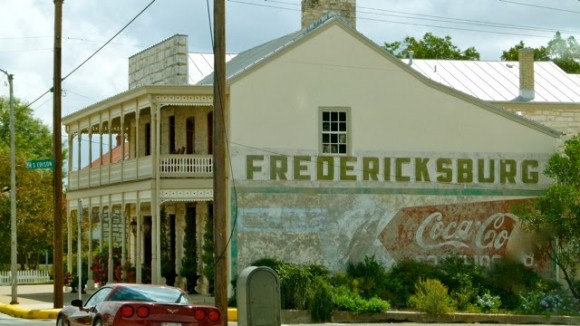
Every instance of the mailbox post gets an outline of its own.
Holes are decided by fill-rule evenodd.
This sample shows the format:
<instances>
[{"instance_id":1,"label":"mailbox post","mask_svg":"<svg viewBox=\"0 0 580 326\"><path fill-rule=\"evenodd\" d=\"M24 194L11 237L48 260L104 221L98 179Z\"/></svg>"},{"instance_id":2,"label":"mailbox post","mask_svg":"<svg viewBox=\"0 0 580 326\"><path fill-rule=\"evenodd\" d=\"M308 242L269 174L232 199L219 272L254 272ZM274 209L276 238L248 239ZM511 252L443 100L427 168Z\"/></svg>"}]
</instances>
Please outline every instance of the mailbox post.
<instances>
[{"instance_id":1,"label":"mailbox post","mask_svg":"<svg viewBox=\"0 0 580 326\"><path fill-rule=\"evenodd\" d=\"M262 266L261 267L251 266L244 269L238 278L237 283L238 326L281 326L281 321L280 285L278 275L270 268Z\"/></svg>"}]
</instances>

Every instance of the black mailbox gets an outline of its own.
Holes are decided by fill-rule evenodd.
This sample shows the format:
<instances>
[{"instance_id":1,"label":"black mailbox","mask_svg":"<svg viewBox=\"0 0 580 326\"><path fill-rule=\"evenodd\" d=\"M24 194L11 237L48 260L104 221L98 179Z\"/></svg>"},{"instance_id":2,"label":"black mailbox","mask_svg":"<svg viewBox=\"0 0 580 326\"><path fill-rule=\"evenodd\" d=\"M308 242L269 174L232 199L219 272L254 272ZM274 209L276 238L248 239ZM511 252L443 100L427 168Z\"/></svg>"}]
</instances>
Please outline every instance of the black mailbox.
<instances>
[{"instance_id":1,"label":"black mailbox","mask_svg":"<svg viewBox=\"0 0 580 326\"><path fill-rule=\"evenodd\" d=\"M281 321L280 312L281 308L280 297L280 286L277 274L270 268L262 266L261 267L251 266L244 269L237 279L237 294L238 326L281 326Z\"/></svg>"}]
</instances>

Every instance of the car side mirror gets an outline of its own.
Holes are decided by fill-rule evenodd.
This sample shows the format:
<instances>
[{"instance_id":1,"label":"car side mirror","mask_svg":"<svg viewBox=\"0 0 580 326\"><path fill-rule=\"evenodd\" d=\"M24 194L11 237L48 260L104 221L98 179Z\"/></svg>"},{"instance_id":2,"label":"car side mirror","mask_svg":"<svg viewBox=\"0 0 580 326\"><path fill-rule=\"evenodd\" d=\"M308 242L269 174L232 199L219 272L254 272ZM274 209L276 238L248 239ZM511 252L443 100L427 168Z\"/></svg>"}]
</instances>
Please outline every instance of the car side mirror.
<instances>
[{"instance_id":1,"label":"car side mirror","mask_svg":"<svg viewBox=\"0 0 580 326\"><path fill-rule=\"evenodd\" d=\"M75 299L71 301L71 305L77 307L81 308L83 307L83 303L82 300L79 299Z\"/></svg>"}]
</instances>

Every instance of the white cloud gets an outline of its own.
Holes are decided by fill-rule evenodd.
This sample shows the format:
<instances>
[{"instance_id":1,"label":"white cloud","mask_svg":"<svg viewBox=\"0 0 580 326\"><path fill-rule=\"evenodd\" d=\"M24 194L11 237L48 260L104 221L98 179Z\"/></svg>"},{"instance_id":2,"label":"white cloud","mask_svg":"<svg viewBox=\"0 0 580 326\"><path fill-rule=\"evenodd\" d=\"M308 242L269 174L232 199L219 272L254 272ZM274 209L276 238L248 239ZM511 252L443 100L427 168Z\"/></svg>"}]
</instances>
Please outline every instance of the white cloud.
<instances>
[{"instance_id":1,"label":"white cloud","mask_svg":"<svg viewBox=\"0 0 580 326\"><path fill-rule=\"evenodd\" d=\"M463 49L474 45L485 60L498 60L502 52L522 40L529 46L544 46L558 29L566 36L573 35L579 40L580 2L575 0L545 1L540 0L520 1L476 0L358 0L358 30L378 44L400 40L407 36L421 38L427 31L439 36L450 35L454 43ZM103 50L63 82L63 114L67 114L127 89L127 61L128 57L177 33L189 35L189 51L212 52L211 37L207 6L211 5L208 13L213 14L213 0L157 0L151 7ZM52 86L54 9L54 1L26 0L0 0L2 15L0 22L0 68L14 74L15 96L29 102L34 100ZM62 76L66 75L91 55L152 1L150 0L101 0L97 1L63 1L63 29ZM226 4L226 30L227 52L236 53L300 29L300 0L228 0ZM37 116L52 126L52 95L48 94L32 106ZM0 81L0 96L7 96L9 90ZM490 28L490 23L512 25L512 28ZM541 7L557 6L556 10Z\"/></svg>"}]
</instances>

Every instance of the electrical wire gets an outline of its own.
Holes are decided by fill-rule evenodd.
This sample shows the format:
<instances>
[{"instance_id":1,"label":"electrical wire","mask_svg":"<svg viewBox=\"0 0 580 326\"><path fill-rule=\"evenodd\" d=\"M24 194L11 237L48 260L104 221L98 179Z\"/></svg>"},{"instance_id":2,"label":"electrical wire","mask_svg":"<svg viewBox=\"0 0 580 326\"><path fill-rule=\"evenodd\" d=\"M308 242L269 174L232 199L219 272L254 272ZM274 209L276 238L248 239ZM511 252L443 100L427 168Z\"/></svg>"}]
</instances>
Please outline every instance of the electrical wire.
<instances>
[{"instance_id":1,"label":"electrical wire","mask_svg":"<svg viewBox=\"0 0 580 326\"><path fill-rule=\"evenodd\" d=\"M524 3L516 1L502 0L498 0L501 2L513 4L523 6L538 8L556 11L571 13L576 14L580 14L580 11L576 11L563 9L559 8L544 6L540 5L536 5L528 3Z\"/></svg>"},{"instance_id":2,"label":"electrical wire","mask_svg":"<svg viewBox=\"0 0 580 326\"><path fill-rule=\"evenodd\" d=\"M155 0L151 0L151 2L147 5L134 17L107 41L87 58L82 62L75 68L61 79L61 83L64 80L69 77L77 71L95 56L104 48L110 43L127 28L138 18L149 8L157 1ZM41 95L27 105L27 108L31 106L48 93L53 91L52 87Z\"/></svg>"},{"instance_id":3,"label":"electrical wire","mask_svg":"<svg viewBox=\"0 0 580 326\"><path fill-rule=\"evenodd\" d=\"M555 33L559 31L564 33L575 34L579 32L575 31L571 31L549 28L543 28L531 26L500 23L456 18L432 15L420 14L369 7L360 7L359 5L359 13L374 15L389 16L407 19L432 21L450 24L474 25L486 28L494 28L514 30L522 30ZM509 32L491 31L487 30L463 28L458 27L416 23L412 23L401 21L396 21L360 16L356 19L363 20L390 23L414 26L420 26L444 29L449 29L473 32L479 32L495 34L508 35L538 37L549 38L547 36ZM280 6L256 3L240 0L228 0L229 2L252 6L281 9L293 11L301 11L300 9L296 9ZM299 5L282 1L262 0L265 2L285 4L291 6L297 6Z\"/></svg>"},{"instance_id":4,"label":"electrical wire","mask_svg":"<svg viewBox=\"0 0 580 326\"><path fill-rule=\"evenodd\" d=\"M78 70L79 69L97 54L127 28L139 17L152 5L157 1L155 0L150 0L152 1L133 18L122 28L100 47L92 54L80 64L69 73L65 76L63 77L61 81L63 81Z\"/></svg>"}]
</instances>

